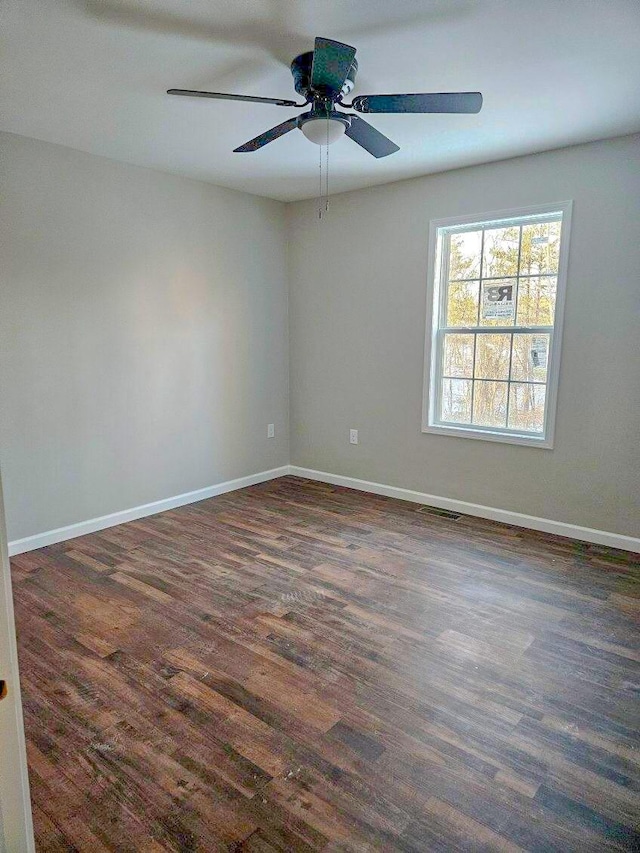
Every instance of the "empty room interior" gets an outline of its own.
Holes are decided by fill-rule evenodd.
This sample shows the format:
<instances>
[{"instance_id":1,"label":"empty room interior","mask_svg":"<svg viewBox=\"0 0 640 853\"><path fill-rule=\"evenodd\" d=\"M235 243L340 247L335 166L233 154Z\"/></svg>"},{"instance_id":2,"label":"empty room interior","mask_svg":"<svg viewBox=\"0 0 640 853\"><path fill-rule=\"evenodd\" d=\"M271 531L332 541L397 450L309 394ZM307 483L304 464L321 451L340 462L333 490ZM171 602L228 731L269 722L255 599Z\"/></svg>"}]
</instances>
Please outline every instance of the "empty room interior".
<instances>
[{"instance_id":1,"label":"empty room interior","mask_svg":"<svg viewBox=\"0 0 640 853\"><path fill-rule=\"evenodd\" d=\"M638 851L640 842L640 5L636 0L242 0L5 0L0 6L0 827L1 853L86 853L386 851Z\"/></svg>"}]
</instances>

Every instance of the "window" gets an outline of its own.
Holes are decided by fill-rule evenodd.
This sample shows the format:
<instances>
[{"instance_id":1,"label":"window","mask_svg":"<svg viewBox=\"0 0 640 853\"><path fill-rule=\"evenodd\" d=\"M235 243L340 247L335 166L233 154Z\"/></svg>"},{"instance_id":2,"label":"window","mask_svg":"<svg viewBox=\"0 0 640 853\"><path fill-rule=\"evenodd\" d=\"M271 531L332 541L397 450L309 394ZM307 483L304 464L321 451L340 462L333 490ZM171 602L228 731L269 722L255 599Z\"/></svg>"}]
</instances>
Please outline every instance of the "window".
<instances>
[{"instance_id":1,"label":"window","mask_svg":"<svg viewBox=\"0 0 640 853\"><path fill-rule=\"evenodd\" d=\"M424 431L544 447L552 446L559 365L561 328L567 261L571 202L475 217L432 221L429 254L429 312L427 329L432 329L425 367Z\"/></svg>"}]
</instances>

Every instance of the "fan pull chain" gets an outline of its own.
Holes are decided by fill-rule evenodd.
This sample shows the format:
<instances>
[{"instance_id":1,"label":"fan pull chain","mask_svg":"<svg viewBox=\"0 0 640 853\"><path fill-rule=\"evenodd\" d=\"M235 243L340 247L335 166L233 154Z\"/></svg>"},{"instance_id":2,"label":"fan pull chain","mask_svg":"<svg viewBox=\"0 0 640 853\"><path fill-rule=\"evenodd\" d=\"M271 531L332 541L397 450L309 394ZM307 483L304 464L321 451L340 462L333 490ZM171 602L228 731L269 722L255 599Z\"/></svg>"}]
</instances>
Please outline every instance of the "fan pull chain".
<instances>
[{"instance_id":1,"label":"fan pull chain","mask_svg":"<svg viewBox=\"0 0 640 853\"><path fill-rule=\"evenodd\" d=\"M318 218L322 220L322 192L323 188L322 173L322 146L319 146L319 181L318 204Z\"/></svg>"},{"instance_id":2,"label":"fan pull chain","mask_svg":"<svg viewBox=\"0 0 640 853\"><path fill-rule=\"evenodd\" d=\"M318 205L318 217L322 220L323 213L327 213L329 208L329 126L327 121L327 137L325 157L325 179L323 185L322 154L322 145L319 146L319 182Z\"/></svg>"},{"instance_id":3,"label":"fan pull chain","mask_svg":"<svg viewBox=\"0 0 640 853\"><path fill-rule=\"evenodd\" d=\"M326 150L325 173L325 213L327 213L329 208L329 123L327 120L326 127L327 131Z\"/></svg>"}]
</instances>

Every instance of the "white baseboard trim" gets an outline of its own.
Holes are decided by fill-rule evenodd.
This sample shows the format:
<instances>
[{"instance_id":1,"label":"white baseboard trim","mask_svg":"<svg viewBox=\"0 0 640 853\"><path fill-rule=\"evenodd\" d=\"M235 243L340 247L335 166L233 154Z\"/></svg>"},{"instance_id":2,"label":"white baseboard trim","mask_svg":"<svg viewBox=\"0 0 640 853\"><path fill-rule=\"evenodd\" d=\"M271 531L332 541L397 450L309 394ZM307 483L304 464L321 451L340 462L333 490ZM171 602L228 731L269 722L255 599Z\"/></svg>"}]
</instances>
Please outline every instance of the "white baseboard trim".
<instances>
[{"instance_id":1,"label":"white baseboard trim","mask_svg":"<svg viewBox=\"0 0 640 853\"><path fill-rule=\"evenodd\" d=\"M640 538L579 526L511 511L382 484L290 465L288 470L291 475L421 504L470 515L583 541L633 552L640 553Z\"/></svg>"},{"instance_id":2,"label":"white baseboard trim","mask_svg":"<svg viewBox=\"0 0 640 853\"><path fill-rule=\"evenodd\" d=\"M281 477L289 474L289 465L277 468L221 483L201 489L88 520L9 542L8 545L9 555L12 556L71 539L178 507L207 499L211 497Z\"/></svg>"},{"instance_id":3,"label":"white baseboard trim","mask_svg":"<svg viewBox=\"0 0 640 853\"><path fill-rule=\"evenodd\" d=\"M287 475L291 475L426 505L583 541L633 552L640 553L640 538L594 529L459 500L291 465L286 465L277 468L221 483L201 489L45 532L9 542L8 547L11 556L61 542L124 523Z\"/></svg>"}]
</instances>

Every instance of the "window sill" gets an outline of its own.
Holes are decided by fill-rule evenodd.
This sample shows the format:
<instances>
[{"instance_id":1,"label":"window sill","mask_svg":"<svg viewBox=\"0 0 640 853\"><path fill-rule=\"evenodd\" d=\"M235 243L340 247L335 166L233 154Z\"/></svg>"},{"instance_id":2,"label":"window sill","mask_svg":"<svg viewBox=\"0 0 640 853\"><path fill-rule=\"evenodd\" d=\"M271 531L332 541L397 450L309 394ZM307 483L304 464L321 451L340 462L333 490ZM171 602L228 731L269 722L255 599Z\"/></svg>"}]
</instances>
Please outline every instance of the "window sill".
<instances>
[{"instance_id":1,"label":"window sill","mask_svg":"<svg viewBox=\"0 0 640 853\"><path fill-rule=\"evenodd\" d=\"M467 426L428 424L422 427L422 433L446 435L461 438L467 438L547 449L553 449L553 442L551 438L543 436L536 436L528 434L504 433L487 429L477 429Z\"/></svg>"}]
</instances>

